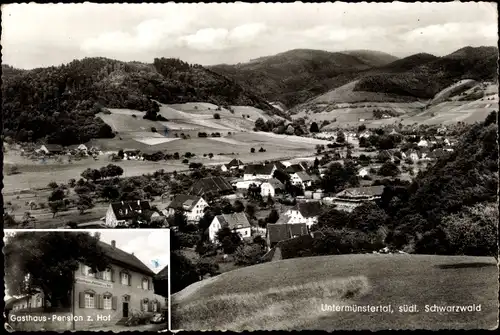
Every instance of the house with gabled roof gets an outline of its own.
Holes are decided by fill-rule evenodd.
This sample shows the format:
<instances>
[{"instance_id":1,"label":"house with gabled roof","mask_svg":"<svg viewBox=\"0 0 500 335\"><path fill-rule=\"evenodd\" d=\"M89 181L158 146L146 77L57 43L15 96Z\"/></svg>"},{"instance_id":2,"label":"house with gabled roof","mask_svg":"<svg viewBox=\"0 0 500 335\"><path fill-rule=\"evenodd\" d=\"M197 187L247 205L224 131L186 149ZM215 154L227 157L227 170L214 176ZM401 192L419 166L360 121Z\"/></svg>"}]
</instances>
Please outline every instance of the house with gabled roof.
<instances>
[{"instance_id":1,"label":"house with gabled roof","mask_svg":"<svg viewBox=\"0 0 500 335\"><path fill-rule=\"evenodd\" d=\"M348 188L338 193L331 199L333 204L340 210L351 212L355 208L367 202L372 202L376 201L380 199L383 193L384 189L384 185L378 185L376 186L359 187L353 188Z\"/></svg>"},{"instance_id":2,"label":"house with gabled roof","mask_svg":"<svg viewBox=\"0 0 500 335\"><path fill-rule=\"evenodd\" d=\"M245 166L243 179L245 180L266 179L264 180L270 179L273 177L274 173L277 169L275 165L276 164L270 163L266 164L254 164Z\"/></svg>"},{"instance_id":3,"label":"house with gabled roof","mask_svg":"<svg viewBox=\"0 0 500 335\"><path fill-rule=\"evenodd\" d=\"M242 238L246 238L251 237L251 225L245 213L241 212L236 213L216 215L209 227L209 238L212 242L216 242L216 235L219 230L226 227L233 231L239 233Z\"/></svg>"},{"instance_id":4,"label":"house with gabled roof","mask_svg":"<svg viewBox=\"0 0 500 335\"><path fill-rule=\"evenodd\" d=\"M303 171L299 171L292 174L290 176L292 185L301 186L303 189L312 185L313 179L307 172Z\"/></svg>"},{"instance_id":5,"label":"house with gabled roof","mask_svg":"<svg viewBox=\"0 0 500 335\"><path fill-rule=\"evenodd\" d=\"M304 202L299 202L291 209L290 209L284 213L291 218L287 223L305 223L308 228L317 223L318 217L321 213L322 209L322 204L318 201L306 201Z\"/></svg>"},{"instance_id":6,"label":"house with gabled roof","mask_svg":"<svg viewBox=\"0 0 500 335\"><path fill-rule=\"evenodd\" d=\"M234 190L232 186L225 178L218 176L213 176L200 179L193 184L188 193L191 195L203 196L205 198L211 196L215 196L215 197L233 194Z\"/></svg>"},{"instance_id":7,"label":"house with gabled roof","mask_svg":"<svg viewBox=\"0 0 500 335\"><path fill-rule=\"evenodd\" d=\"M293 164L287 167L285 171L286 172L289 174L293 174L293 173L306 171L306 167L299 163L300 164Z\"/></svg>"},{"instance_id":8,"label":"house with gabled roof","mask_svg":"<svg viewBox=\"0 0 500 335\"><path fill-rule=\"evenodd\" d=\"M148 201L135 200L124 202L125 201L111 203L108 208L105 219L105 225L112 228L116 227L117 225L129 223L131 221L138 218L148 210L151 210L151 207Z\"/></svg>"},{"instance_id":9,"label":"house with gabled roof","mask_svg":"<svg viewBox=\"0 0 500 335\"><path fill-rule=\"evenodd\" d=\"M48 155L50 155L61 154L64 150L64 149L61 145L55 144L44 144L36 151L41 152L43 152Z\"/></svg>"},{"instance_id":10,"label":"house with gabled roof","mask_svg":"<svg viewBox=\"0 0 500 335\"><path fill-rule=\"evenodd\" d=\"M264 197L270 196L273 197L277 194L281 193L285 190L285 186L282 182L275 178L271 178L271 179L265 181L260 185L261 189L261 195Z\"/></svg>"},{"instance_id":11,"label":"house with gabled roof","mask_svg":"<svg viewBox=\"0 0 500 335\"><path fill-rule=\"evenodd\" d=\"M174 197L170 203L167 207L167 215L174 215L176 210L182 211L186 216L188 222L197 222L203 217L205 208L209 206L207 202L201 196L191 195L179 194L174 196Z\"/></svg>"},{"instance_id":12,"label":"house with gabled roof","mask_svg":"<svg viewBox=\"0 0 500 335\"><path fill-rule=\"evenodd\" d=\"M221 170L224 172L229 171L227 170L243 169L245 165L244 164L241 160L235 158L228 163L221 166Z\"/></svg>"},{"instance_id":13,"label":"house with gabled roof","mask_svg":"<svg viewBox=\"0 0 500 335\"><path fill-rule=\"evenodd\" d=\"M309 230L306 223L280 223L276 223L267 225L266 238L267 244L269 248L273 248L276 244L282 241L292 238L309 234Z\"/></svg>"}]
</instances>

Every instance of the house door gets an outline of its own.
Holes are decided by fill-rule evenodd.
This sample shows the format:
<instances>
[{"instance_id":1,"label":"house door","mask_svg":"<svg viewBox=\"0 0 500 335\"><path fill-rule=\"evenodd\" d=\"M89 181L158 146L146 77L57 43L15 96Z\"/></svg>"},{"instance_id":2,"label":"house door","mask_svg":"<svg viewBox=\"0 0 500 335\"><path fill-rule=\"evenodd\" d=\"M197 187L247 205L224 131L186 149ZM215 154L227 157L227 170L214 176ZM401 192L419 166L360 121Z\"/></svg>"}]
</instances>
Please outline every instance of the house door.
<instances>
[{"instance_id":1,"label":"house door","mask_svg":"<svg viewBox=\"0 0 500 335\"><path fill-rule=\"evenodd\" d=\"M123 313L123 317L128 317L128 302L123 302L123 309L122 307Z\"/></svg>"}]
</instances>

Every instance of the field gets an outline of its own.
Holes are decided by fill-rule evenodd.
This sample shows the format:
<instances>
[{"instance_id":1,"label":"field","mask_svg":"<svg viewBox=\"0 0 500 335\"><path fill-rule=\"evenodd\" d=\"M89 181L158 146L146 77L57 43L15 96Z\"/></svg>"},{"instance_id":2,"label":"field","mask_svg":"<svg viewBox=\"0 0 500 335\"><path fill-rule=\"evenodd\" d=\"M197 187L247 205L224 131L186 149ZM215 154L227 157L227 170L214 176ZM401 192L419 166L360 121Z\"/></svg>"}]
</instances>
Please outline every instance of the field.
<instances>
[{"instance_id":1,"label":"field","mask_svg":"<svg viewBox=\"0 0 500 335\"><path fill-rule=\"evenodd\" d=\"M394 329L491 329L497 326L498 306L498 270L494 258L483 257L420 255L347 255L300 258L267 263L227 272L204 281L196 283L172 296L172 315L173 329L198 330L208 329L213 330L224 329L237 331L262 329L305 330L345 330L364 329L371 330ZM392 313L362 313L321 311L321 304L351 305L391 305ZM481 305L481 312L447 313L425 313L425 305L441 305ZM398 309L405 305L416 305L418 312L404 313Z\"/></svg>"}]
</instances>

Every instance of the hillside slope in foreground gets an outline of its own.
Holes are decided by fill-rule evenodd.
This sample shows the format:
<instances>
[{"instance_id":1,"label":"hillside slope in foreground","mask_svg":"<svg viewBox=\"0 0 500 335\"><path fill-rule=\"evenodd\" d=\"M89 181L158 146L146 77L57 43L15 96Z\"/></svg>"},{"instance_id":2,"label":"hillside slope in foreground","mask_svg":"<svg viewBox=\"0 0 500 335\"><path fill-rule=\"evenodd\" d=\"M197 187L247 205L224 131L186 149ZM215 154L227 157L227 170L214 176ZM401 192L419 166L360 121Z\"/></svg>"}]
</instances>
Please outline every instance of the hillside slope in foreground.
<instances>
[{"instance_id":1,"label":"hillside slope in foreground","mask_svg":"<svg viewBox=\"0 0 500 335\"><path fill-rule=\"evenodd\" d=\"M195 330L301 330L343 330L366 329L370 330L399 329L492 329L498 325L498 268L494 258L485 257L420 255L359 255L320 256L285 260L252 266L228 272L190 286L172 296L172 329ZM323 311L326 305L391 306L388 312L375 312ZM425 312L425 305L452 306L469 306L474 305L481 311L451 312ZM405 313L398 309L406 305L415 305L419 312Z\"/></svg>"}]
</instances>

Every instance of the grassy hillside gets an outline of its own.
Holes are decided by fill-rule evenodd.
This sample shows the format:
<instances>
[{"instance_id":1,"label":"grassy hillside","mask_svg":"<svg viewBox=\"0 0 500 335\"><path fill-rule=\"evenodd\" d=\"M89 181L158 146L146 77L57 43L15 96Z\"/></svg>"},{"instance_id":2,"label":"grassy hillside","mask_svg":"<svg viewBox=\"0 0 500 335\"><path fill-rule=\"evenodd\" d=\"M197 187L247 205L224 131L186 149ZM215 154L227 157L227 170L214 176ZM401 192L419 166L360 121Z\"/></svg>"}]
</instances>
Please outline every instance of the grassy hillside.
<instances>
[{"instance_id":1,"label":"grassy hillside","mask_svg":"<svg viewBox=\"0 0 500 335\"><path fill-rule=\"evenodd\" d=\"M353 79L352 74L378 66L384 65L394 60L393 56L380 52L362 51L340 52L330 52L318 50L296 49L272 56L260 58L247 63L232 65L218 65L210 68L231 78L245 86L254 88L258 94L271 101L279 101L289 108L301 103L314 96L325 92L333 86L341 85Z\"/></svg>"},{"instance_id":2,"label":"grassy hillside","mask_svg":"<svg viewBox=\"0 0 500 335\"><path fill-rule=\"evenodd\" d=\"M341 255L299 258L267 263L231 271L192 285L172 296L172 329L199 330L207 329L212 330L300 330L313 329L330 331L343 329L366 329L370 330L393 329L490 329L497 324L497 307L498 271L494 258L479 257L413 255ZM321 304L352 305L391 305L392 313L362 313L321 311ZM481 303L481 312L471 313L424 313L425 305L468 305ZM404 313L399 311L399 306L417 304L418 313Z\"/></svg>"},{"instance_id":3,"label":"grassy hillside","mask_svg":"<svg viewBox=\"0 0 500 335\"><path fill-rule=\"evenodd\" d=\"M9 136L21 141L33 141L45 139L52 143L69 144L85 142L92 138L113 137L112 130L95 115L103 110L103 106L111 108L125 108L154 113L158 112L159 106L152 99L165 103L206 102L224 106L232 105L253 106L261 109L270 114L284 114L253 93L225 77L199 65L191 65L176 59L155 59L153 64L146 64L135 62L124 62L103 58L85 58L61 66L28 70L18 70L3 65L2 87L5 136Z\"/></svg>"}]
</instances>

